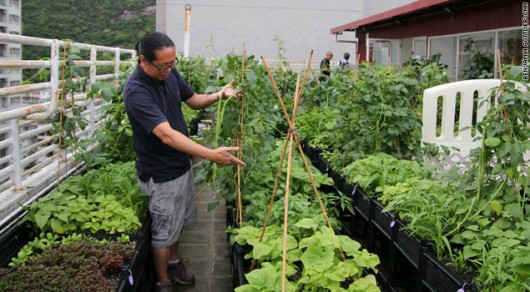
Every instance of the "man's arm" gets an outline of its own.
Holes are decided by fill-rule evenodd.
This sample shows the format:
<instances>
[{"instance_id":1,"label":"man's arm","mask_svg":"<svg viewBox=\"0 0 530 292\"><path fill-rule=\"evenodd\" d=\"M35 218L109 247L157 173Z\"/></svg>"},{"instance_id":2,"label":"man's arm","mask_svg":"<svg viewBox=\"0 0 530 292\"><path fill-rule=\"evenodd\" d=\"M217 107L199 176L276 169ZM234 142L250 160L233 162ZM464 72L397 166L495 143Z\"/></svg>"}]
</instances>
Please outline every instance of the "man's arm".
<instances>
[{"instance_id":1,"label":"man's arm","mask_svg":"<svg viewBox=\"0 0 530 292\"><path fill-rule=\"evenodd\" d=\"M220 147L216 149L210 149L195 142L183 134L171 128L168 122L163 122L155 127L152 132L165 144L175 149L188 154L212 161L222 166L237 164L243 166L247 165L245 163L229 153L240 149L237 147Z\"/></svg>"},{"instance_id":2,"label":"man's arm","mask_svg":"<svg viewBox=\"0 0 530 292\"><path fill-rule=\"evenodd\" d=\"M195 109L201 109L205 108L214 103L218 101L222 98L227 98L232 96L236 94L236 92L233 86L235 83L234 79L230 83L217 92L210 94L198 94L196 93L190 98L184 101L190 108Z\"/></svg>"}]
</instances>

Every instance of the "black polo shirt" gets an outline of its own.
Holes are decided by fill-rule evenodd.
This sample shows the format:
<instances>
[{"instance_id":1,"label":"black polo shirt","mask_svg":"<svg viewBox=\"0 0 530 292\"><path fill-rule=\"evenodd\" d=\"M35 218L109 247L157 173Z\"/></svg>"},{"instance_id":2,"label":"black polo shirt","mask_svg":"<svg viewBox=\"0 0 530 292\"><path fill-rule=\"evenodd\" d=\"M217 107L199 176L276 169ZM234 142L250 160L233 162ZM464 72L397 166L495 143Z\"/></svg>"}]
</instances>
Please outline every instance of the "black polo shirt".
<instances>
[{"instance_id":1,"label":"black polo shirt","mask_svg":"<svg viewBox=\"0 0 530 292\"><path fill-rule=\"evenodd\" d=\"M134 147L137 155L136 164L138 177L143 181L147 181L151 178L158 183L172 180L186 173L191 167L190 156L164 144L161 140L152 133L153 129L162 122L169 122L171 128L189 136L187 127L181 107L182 102L193 96L194 92L176 70L172 69L171 73L166 80L160 81L147 75L139 65L129 77L124 89L124 100L126 111L132 127Z\"/></svg>"}]
</instances>

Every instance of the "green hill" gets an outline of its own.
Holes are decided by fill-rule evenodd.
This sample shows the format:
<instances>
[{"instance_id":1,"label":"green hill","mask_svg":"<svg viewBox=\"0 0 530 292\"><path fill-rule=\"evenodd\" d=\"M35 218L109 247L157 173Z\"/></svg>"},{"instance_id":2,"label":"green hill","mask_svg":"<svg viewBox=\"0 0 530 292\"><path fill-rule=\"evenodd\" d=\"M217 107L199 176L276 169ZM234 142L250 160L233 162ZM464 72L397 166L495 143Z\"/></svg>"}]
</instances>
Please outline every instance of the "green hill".
<instances>
[{"instance_id":1,"label":"green hill","mask_svg":"<svg viewBox=\"0 0 530 292\"><path fill-rule=\"evenodd\" d=\"M22 0L22 35L44 38L68 39L77 42L125 48L134 48L134 44L147 32L155 29L155 8L156 0L85 0L81 1L75 0ZM24 50L24 54L32 54L32 50ZM30 56L23 55L25 59Z\"/></svg>"}]
</instances>

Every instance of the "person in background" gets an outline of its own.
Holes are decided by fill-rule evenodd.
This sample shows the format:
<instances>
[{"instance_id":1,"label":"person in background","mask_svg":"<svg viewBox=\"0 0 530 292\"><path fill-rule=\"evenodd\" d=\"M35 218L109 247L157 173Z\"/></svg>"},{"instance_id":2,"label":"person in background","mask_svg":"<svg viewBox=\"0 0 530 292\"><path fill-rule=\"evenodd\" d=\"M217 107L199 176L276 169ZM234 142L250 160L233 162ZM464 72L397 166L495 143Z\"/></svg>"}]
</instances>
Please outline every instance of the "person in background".
<instances>
[{"instance_id":1,"label":"person in background","mask_svg":"<svg viewBox=\"0 0 530 292\"><path fill-rule=\"evenodd\" d=\"M324 82L331 74L331 61L333 57L333 53L330 51L329 50L326 54L326 56L320 63L320 72L319 83Z\"/></svg>"},{"instance_id":2,"label":"person in background","mask_svg":"<svg viewBox=\"0 0 530 292\"><path fill-rule=\"evenodd\" d=\"M183 226L194 223L197 214L195 192L191 167L191 155L212 161L221 166L232 165L245 165L245 163L234 156L230 152L237 151L239 147L222 147L211 149L196 143L190 139L187 127L181 107L183 102L194 109L202 109L222 99L235 95L234 82L211 94L196 94L174 67L178 62L174 43L166 34L154 31L144 36L137 44L138 65L127 81L124 90L124 100L126 111L132 127L134 147L137 155L136 164L139 186L149 197L149 210L152 221L151 226L151 245L157 277L156 291L172 291L173 284L189 285L194 284L196 278L188 273L178 253L178 243Z\"/></svg>"},{"instance_id":3,"label":"person in background","mask_svg":"<svg viewBox=\"0 0 530 292\"><path fill-rule=\"evenodd\" d=\"M349 61L350 55L348 52L345 52L343 58L344 56L344 58L340 60L338 64L342 69L351 68L350 65Z\"/></svg>"}]
</instances>

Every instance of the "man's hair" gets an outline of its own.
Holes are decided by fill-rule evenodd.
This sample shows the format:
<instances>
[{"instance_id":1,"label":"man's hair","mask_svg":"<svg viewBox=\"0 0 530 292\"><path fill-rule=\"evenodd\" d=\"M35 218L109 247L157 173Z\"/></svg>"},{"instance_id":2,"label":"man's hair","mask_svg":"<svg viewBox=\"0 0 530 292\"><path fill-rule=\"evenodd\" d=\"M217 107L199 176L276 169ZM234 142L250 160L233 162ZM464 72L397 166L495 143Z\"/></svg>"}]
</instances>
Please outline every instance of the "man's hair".
<instances>
[{"instance_id":1,"label":"man's hair","mask_svg":"<svg viewBox=\"0 0 530 292\"><path fill-rule=\"evenodd\" d=\"M344 59L349 60L350 56L351 55L347 52L345 52L344 55Z\"/></svg>"},{"instance_id":2,"label":"man's hair","mask_svg":"<svg viewBox=\"0 0 530 292\"><path fill-rule=\"evenodd\" d=\"M135 48L138 54L138 56L143 55L148 62L152 62L152 61L156 60L156 56L155 51L165 47L175 47L174 42L164 33L156 31L152 31L146 35L137 43ZM140 63L140 58L138 58L138 63Z\"/></svg>"}]
</instances>

